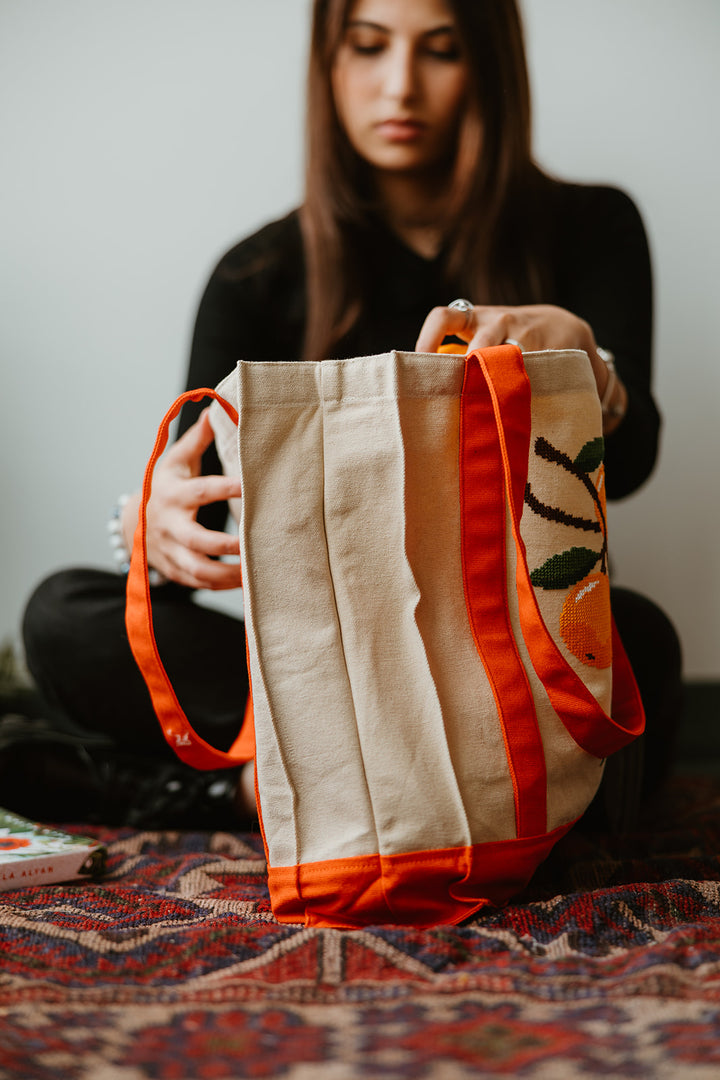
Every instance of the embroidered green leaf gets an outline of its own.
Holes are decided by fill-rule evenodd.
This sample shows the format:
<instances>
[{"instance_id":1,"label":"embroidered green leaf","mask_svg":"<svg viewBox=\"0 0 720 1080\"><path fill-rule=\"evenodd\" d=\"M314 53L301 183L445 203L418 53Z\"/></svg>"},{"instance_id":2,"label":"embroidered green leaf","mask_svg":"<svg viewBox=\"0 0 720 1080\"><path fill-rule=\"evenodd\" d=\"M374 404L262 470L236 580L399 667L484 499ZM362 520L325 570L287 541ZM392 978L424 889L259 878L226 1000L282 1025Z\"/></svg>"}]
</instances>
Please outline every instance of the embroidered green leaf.
<instances>
[{"instance_id":1,"label":"embroidered green leaf","mask_svg":"<svg viewBox=\"0 0 720 1080\"><path fill-rule=\"evenodd\" d=\"M533 585L545 589L562 589L567 588L581 581L593 568L600 558L600 553L584 547L573 547L563 552L553 556L530 574L530 579Z\"/></svg>"},{"instance_id":2,"label":"embroidered green leaf","mask_svg":"<svg viewBox=\"0 0 720 1080\"><path fill-rule=\"evenodd\" d=\"M601 435L585 443L574 461L574 465L584 473L588 474L594 471L602 464L604 456L604 440Z\"/></svg>"}]
</instances>

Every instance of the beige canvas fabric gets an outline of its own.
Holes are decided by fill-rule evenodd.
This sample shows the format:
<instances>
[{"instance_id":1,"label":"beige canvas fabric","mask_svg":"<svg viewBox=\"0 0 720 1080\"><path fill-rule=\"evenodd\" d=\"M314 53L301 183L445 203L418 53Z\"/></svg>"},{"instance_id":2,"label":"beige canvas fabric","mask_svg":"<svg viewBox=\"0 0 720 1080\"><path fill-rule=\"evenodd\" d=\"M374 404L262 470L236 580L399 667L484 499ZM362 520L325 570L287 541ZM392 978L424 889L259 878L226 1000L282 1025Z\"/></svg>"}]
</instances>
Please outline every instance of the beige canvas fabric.
<instances>
[{"instance_id":1,"label":"beige canvas fabric","mask_svg":"<svg viewBox=\"0 0 720 1080\"><path fill-rule=\"evenodd\" d=\"M241 363L218 389L241 414L238 432L217 405L211 412L224 469L241 475L243 491L239 515L249 653L257 738L257 765L269 861L276 866L362 855L452 847L515 836L513 792L492 694L472 639L465 604L461 563L459 481L459 407L464 358L394 352L379 356L319 363ZM600 412L589 362L583 353L526 353L525 360L533 391L533 428L573 455L600 429ZM514 589L507 596L519 647L532 686L548 762L548 829L573 819L583 810L601 778L602 764L578 748L554 712L532 668L519 627ZM530 480L546 501L587 517L587 491L579 484L577 494L559 469L530 453ZM521 525L531 568L570 544L567 527L526 512ZM601 703L609 709L610 672L580 664L560 643L564 653ZM554 637L564 596L540 592L541 609ZM508 582L514 582L514 549L508 544Z\"/></svg>"}]
</instances>

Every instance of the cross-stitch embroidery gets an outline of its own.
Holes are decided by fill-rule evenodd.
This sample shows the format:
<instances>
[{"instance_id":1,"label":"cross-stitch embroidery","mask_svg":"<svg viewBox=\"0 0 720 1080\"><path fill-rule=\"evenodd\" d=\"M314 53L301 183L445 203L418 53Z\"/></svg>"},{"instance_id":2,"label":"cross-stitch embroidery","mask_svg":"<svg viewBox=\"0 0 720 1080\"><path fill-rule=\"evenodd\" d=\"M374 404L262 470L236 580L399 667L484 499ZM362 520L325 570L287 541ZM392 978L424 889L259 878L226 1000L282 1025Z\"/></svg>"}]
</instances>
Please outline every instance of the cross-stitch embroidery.
<instances>
[{"instance_id":1,"label":"cross-stitch embroidery","mask_svg":"<svg viewBox=\"0 0 720 1080\"><path fill-rule=\"evenodd\" d=\"M596 520L571 514L558 507L548 505L536 496L528 482L525 492L525 502L533 512L550 521L603 536L600 552L581 546L573 546L549 558L530 575L533 586L545 589L571 589L563 604L559 626L562 638L570 652L585 664L599 668L609 667L612 661L609 586L607 567L607 535L604 481L604 440L600 437L587 442L574 459L541 436L535 440L534 449L537 456L562 468L579 480L591 495ZM590 474L596 471L598 479L594 482Z\"/></svg>"}]
</instances>

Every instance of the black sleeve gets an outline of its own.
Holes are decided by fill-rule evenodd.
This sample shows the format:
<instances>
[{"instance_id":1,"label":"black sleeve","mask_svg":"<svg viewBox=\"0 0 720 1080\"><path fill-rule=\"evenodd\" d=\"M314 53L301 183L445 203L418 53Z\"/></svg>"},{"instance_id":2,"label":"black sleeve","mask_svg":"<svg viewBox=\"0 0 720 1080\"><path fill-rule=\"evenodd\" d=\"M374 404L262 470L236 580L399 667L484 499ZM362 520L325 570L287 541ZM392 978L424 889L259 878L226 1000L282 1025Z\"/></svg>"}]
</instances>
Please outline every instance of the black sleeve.
<instances>
[{"instance_id":1,"label":"black sleeve","mask_svg":"<svg viewBox=\"0 0 720 1080\"><path fill-rule=\"evenodd\" d=\"M226 253L214 269L200 301L193 336L185 389L213 388L229 374L239 360L263 360L298 359L304 327L304 269L301 238L297 215L293 213L284 219L270 224ZM202 507L197 518L205 527L220 531L225 527L228 512L226 502ZM195 422L208 399L197 403L188 403L181 412L177 435L182 434ZM219 474L223 470L213 444L203 456L202 470L204 474Z\"/></svg>"},{"instance_id":2,"label":"black sleeve","mask_svg":"<svg viewBox=\"0 0 720 1080\"><path fill-rule=\"evenodd\" d=\"M566 201L558 231L563 240L559 250L557 263L559 303L587 321L593 329L597 343L614 354L618 373L628 391L628 410L620 425L606 440L606 472L608 497L618 499L635 491L650 475L657 457L660 419L651 388L652 327L652 273L647 240L640 214L630 198L618 189L576 186L570 189L572 196Z\"/></svg>"},{"instance_id":3,"label":"black sleeve","mask_svg":"<svg viewBox=\"0 0 720 1080\"><path fill-rule=\"evenodd\" d=\"M213 388L231 371L239 356L246 354L239 351L243 343L237 339L242 336L238 328L243 326L243 320L236 317L242 291L232 289L224 279L222 262L214 271L201 299L195 323L185 389L192 390L203 387ZM207 528L221 532L226 524L228 512L227 503L211 503L198 511L198 521ZM182 408L178 427L178 436L182 435L196 420L209 401L205 400L198 402L189 402ZM213 443L203 455L202 474L220 474L223 470ZM247 345L251 351L251 341Z\"/></svg>"}]
</instances>

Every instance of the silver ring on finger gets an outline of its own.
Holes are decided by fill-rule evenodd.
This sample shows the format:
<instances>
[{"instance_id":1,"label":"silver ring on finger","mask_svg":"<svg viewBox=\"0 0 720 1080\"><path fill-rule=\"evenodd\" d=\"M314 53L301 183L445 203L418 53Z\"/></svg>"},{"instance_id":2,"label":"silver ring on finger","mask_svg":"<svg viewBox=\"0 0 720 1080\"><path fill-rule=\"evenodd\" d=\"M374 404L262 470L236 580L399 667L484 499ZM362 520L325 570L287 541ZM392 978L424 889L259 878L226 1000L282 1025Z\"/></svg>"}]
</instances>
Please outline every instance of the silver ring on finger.
<instances>
[{"instance_id":1,"label":"silver ring on finger","mask_svg":"<svg viewBox=\"0 0 720 1080\"><path fill-rule=\"evenodd\" d=\"M465 322L462 328L463 330L467 327L469 320L469 315L474 306L471 301L463 298L458 298L447 305L449 309L463 312L465 315Z\"/></svg>"},{"instance_id":2,"label":"silver ring on finger","mask_svg":"<svg viewBox=\"0 0 720 1080\"><path fill-rule=\"evenodd\" d=\"M504 339L503 344L510 344L515 346L522 351L524 351L522 344L517 340L513 338L509 338Z\"/></svg>"}]
</instances>

